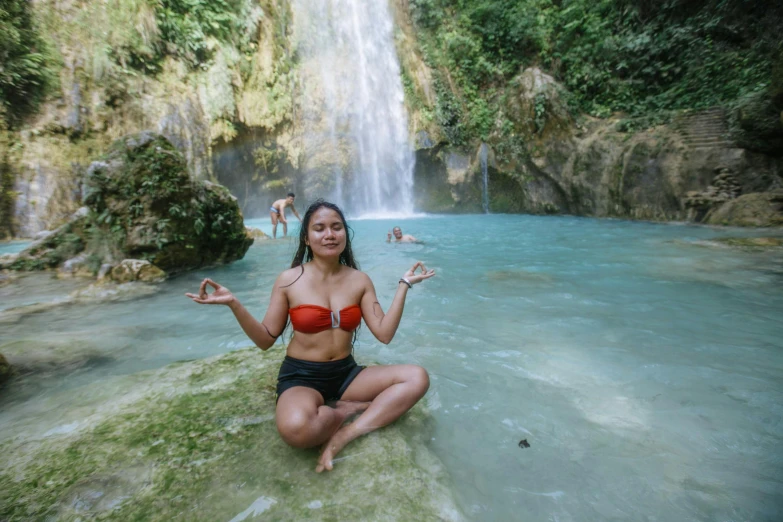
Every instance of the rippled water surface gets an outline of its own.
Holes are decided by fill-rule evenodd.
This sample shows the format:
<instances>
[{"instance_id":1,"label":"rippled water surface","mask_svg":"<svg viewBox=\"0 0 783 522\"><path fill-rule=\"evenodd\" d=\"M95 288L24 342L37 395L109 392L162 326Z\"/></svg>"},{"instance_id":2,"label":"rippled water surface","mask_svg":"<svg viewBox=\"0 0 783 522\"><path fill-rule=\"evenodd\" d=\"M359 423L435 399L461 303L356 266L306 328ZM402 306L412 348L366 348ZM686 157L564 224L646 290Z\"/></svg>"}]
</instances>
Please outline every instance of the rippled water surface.
<instances>
[{"instance_id":1,"label":"rippled water surface","mask_svg":"<svg viewBox=\"0 0 783 522\"><path fill-rule=\"evenodd\" d=\"M783 268L780 253L737 251L707 243L712 237L764 235L760 232L565 217L473 216L419 218L401 221L353 220L354 249L362 268L372 276L382 305L388 307L400 276L415 260L422 260L438 274L410 291L401 327L391 345L383 346L363 327L354 353L360 362L417 363L429 369L433 382L427 398L437 424L431 447L447 467L464 512L471 520L582 521L627 520L783 520L783 299ZM290 238L256 243L243 260L226 267L192 273L167 281L153 294L132 301L61 306L2 325L0 345L23 340L87 348L103 355L96 362L44 381L31 377L18 379L0 402L0 425L10 426L20 419L52 414L34 409L36 400L110 376L163 366L174 361L204 357L250 344L227 309L195 306L182 296L207 275L230 288L257 316L263 314L275 276L289 264L296 243ZM43 275L0 288L3 309L68 294L74 287ZM424 244L386 244L385 234L396 223ZM266 220L250 223L269 230Z\"/></svg>"}]
</instances>

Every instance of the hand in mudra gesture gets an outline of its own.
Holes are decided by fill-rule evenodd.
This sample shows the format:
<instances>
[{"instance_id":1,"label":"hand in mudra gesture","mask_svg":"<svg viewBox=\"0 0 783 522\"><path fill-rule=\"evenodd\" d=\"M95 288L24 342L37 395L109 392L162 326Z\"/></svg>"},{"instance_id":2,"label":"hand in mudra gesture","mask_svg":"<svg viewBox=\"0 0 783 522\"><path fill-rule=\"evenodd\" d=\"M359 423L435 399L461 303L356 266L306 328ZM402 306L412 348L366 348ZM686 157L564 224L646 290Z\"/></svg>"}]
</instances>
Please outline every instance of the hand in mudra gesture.
<instances>
[{"instance_id":1,"label":"hand in mudra gesture","mask_svg":"<svg viewBox=\"0 0 783 522\"><path fill-rule=\"evenodd\" d=\"M203 280L200 286L198 295L190 293L184 294L195 302L201 304L215 304L228 305L232 303L235 299L232 293L226 288L207 278ZM207 285L211 286L214 290L211 294L207 292Z\"/></svg>"},{"instance_id":2,"label":"hand in mudra gesture","mask_svg":"<svg viewBox=\"0 0 783 522\"><path fill-rule=\"evenodd\" d=\"M428 270L422 261L418 261L402 276L409 281L412 285L418 283L435 275L435 270ZM420 272L417 275L416 270L420 268Z\"/></svg>"}]
</instances>

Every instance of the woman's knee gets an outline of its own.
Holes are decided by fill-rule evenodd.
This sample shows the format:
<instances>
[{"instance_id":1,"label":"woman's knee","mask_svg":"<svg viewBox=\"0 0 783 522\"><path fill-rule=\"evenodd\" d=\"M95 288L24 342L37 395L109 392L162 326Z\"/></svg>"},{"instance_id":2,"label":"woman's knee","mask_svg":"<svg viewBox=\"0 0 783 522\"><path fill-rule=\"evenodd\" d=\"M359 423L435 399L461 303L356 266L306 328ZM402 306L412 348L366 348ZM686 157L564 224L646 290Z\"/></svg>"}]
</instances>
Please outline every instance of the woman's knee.
<instances>
[{"instance_id":1,"label":"woman's knee","mask_svg":"<svg viewBox=\"0 0 783 522\"><path fill-rule=\"evenodd\" d=\"M296 412L289 412L285 415L277 419L277 429L282 439L288 444L294 447L301 448L307 448L313 446L311 431L312 421L306 413L301 410Z\"/></svg>"},{"instance_id":2,"label":"woman's knee","mask_svg":"<svg viewBox=\"0 0 783 522\"><path fill-rule=\"evenodd\" d=\"M412 383L422 396L425 394L429 387L430 381L428 373L423 367L417 366L410 366L407 372L408 381Z\"/></svg>"}]
</instances>

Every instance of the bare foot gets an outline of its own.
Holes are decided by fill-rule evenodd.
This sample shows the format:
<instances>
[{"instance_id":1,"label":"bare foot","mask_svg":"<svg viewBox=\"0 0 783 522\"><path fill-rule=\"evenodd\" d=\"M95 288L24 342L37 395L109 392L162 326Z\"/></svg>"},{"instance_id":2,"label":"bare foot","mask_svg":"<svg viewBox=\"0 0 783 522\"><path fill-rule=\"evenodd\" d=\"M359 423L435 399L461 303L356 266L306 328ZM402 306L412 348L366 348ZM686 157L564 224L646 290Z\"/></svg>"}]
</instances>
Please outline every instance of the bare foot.
<instances>
[{"instance_id":1,"label":"bare foot","mask_svg":"<svg viewBox=\"0 0 783 522\"><path fill-rule=\"evenodd\" d=\"M315 470L318 474L325 470L330 472L333 468L333 460L348 442L353 439L347 432L353 426L349 425L338 430L324 445Z\"/></svg>"}]
</instances>

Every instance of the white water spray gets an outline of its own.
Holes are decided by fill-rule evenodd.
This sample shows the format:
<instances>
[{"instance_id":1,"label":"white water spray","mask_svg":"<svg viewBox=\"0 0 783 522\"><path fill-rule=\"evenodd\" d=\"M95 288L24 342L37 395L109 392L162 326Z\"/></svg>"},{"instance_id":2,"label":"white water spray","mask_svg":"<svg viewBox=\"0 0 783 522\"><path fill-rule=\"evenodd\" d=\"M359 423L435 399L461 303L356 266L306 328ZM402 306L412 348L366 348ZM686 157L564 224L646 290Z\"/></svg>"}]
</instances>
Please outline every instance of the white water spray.
<instances>
[{"instance_id":1,"label":"white water spray","mask_svg":"<svg viewBox=\"0 0 783 522\"><path fill-rule=\"evenodd\" d=\"M488 147L485 142L480 145L480 151L479 155L480 159L480 164L482 175L482 204L484 213L489 213L488 179L488 167L487 163Z\"/></svg>"},{"instance_id":2,"label":"white water spray","mask_svg":"<svg viewBox=\"0 0 783 522\"><path fill-rule=\"evenodd\" d=\"M399 64L394 47L392 17L386 0L293 0L296 37L302 65L302 83L305 126L305 162L303 166L313 196L330 197L354 217L369 214L406 216L413 213L413 169L415 160L408 136L408 126Z\"/></svg>"}]
</instances>

